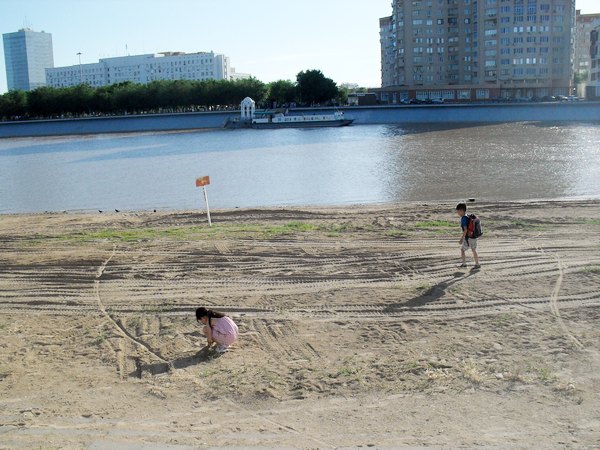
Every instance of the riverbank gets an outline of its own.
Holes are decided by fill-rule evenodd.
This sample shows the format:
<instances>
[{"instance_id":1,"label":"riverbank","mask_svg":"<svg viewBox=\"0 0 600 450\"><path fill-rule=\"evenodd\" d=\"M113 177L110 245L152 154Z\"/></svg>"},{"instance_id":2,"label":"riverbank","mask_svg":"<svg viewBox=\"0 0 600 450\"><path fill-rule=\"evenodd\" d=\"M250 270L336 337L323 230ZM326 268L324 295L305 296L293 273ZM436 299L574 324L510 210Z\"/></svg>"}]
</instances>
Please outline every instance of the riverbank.
<instances>
[{"instance_id":1,"label":"riverbank","mask_svg":"<svg viewBox=\"0 0 600 450\"><path fill-rule=\"evenodd\" d=\"M594 448L600 439L600 414L597 407L600 389L600 251L600 202L594 201L470 204L470 208L483 219L485 233L478 246L483 268L458 268L458 226L453 204L428 203L332 208L241 209L212 211L213 227L208 227L205 215L196 212L4 215L0 221L1 263L0 286L0 446L8 448L243 447L389 447ZM222 356L204 348L192 311L200 304L226 311L240 326L240 338L233 350Z\"/></svg>"},{"instance_id":2,"label":"riverbank","mask_svg":"<svg viewBox=\"0 0 600 450\"><path fill-rule=\"evenodd\" d=\"M366 107L345 107L337 109L344 112L346 118L354 120L353 125L387 124L450 123L490 123L513 122L600 122L600 102L567 102L563 103L471 104L413 105ZM239 111L135 115L70 119L38 120L11 122L0 122L0 138L117 133L163 131L177 131L224 128L228 120L239 117ZM292 114L330 114L334 108L301 108L291 111Z\"/></svg>"}]
</instances>

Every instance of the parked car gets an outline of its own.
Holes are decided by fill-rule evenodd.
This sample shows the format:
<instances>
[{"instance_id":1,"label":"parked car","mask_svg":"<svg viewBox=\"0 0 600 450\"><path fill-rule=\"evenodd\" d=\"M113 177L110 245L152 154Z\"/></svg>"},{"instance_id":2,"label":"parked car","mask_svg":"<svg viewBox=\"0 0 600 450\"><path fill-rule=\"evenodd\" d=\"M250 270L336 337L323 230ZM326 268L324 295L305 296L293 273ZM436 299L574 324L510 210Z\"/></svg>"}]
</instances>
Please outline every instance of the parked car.
<instances>
[{"instance_id":1,"label":"parked car","mask_svg":"<svg viewBox=\"0 0 600 450\"><path fill-rule=\"evenodd\" d=\"M554 102L559 100L554 96L550 95L545 95L547 96L542 97L541 101L544 102Z\"/></svg>"},{"instance_id":2,"label":"parked car","mask_svg":"<svg viewBox=\"0 0 600 450\"><path fill-rule=\"evenodd\" d=\"M438 99L432 99L432 103L435 104L442 104L444 103L444 99L440 98L436 98Z\"/></svg>"}]
</instances>

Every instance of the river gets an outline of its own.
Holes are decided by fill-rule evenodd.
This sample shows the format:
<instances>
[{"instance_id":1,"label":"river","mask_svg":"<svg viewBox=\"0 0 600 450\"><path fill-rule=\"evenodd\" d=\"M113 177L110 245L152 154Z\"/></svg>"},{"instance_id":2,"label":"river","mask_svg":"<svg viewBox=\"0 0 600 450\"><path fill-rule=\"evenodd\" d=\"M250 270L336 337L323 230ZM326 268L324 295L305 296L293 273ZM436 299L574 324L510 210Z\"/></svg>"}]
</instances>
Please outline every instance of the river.
<instances>
[{"instance_id":1,"label":"river","mask_svg":"<svg viewBox=\"0 0 600 450\"><path fill-rule=\"evenodd\" d=\"M600 198L600 124L556 124L527 122L487 124L357 125L339 128L266 130L231 130L94 135L60 137L0 139L0 213L59 211L107 211L204 209L202 190L194 186L196 177L209 175L212 183L206 188L211 208L257 207L301 205L337 205L416 201L456 201L472 198L482 201L502 201L543 199Z\"/></svg>"}]
</instances>

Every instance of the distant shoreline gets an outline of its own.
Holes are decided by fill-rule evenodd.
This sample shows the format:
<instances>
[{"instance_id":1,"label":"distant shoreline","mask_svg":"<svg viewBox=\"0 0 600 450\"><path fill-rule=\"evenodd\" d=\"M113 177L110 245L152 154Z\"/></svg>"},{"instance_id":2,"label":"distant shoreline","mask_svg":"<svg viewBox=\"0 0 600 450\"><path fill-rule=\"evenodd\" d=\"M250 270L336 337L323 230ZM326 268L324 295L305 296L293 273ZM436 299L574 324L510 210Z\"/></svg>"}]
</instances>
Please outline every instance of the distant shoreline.
<instances>
[{"instance_id":1,"label":"distant shoreline","mask_svg":"<svg viewBox=\"0 0 600 450\"><path fill-rule=\"evenodd\" d=\"M258 214L264 214L276 212L289 212L310 211L316 213L339 211L367 211L371 210L376 211L382 209L430 206L455 205L458 200L447 199L449 200L384 202L378 203L360 203L321 205L304 204L300 205L277 205L253 206L234 208L211 208L211 215L214 220L220 216L229 216L233 214L242 214L250 212ZM196 209L163 208L151 209L124 209L117 212L112 210L100 211L93 209L58 210L15 212L0 212L0 217L14 217L61 216L65 215L78 216L96 216L100 217L107 216L140 216L198 215L206 220L206 210L200 207ZM538 205L573 204L596 205L600 204L600 198L591 196L584 197L562 198L552 198L546 199L542 198L515 200L486 200L467 202L468 207L476 207L495 205Z\"/></svg>"},{"instance_id":2,"label":"distant shoreline","mask_svg":"<svg viewBox=\"0 0 600 450\"><path fill-rule=\"evenodd\" d=\"M467 104L367 106L347 107L338 108L349 118L354 120L354 125L392 125L438 123L462 123L523 122L531 121L552 122L600 122L600 102L571 102L565 103ZM35 137L146 132L214 130L223 128L228 119L238 117L240 111L218 111L216 112L197 112L76 118L72 119L50 119L6 122L0 122L0 138ZM299 108L291 111L294 114L319 114L337 108Z\"/></svg>"}]
</instances>

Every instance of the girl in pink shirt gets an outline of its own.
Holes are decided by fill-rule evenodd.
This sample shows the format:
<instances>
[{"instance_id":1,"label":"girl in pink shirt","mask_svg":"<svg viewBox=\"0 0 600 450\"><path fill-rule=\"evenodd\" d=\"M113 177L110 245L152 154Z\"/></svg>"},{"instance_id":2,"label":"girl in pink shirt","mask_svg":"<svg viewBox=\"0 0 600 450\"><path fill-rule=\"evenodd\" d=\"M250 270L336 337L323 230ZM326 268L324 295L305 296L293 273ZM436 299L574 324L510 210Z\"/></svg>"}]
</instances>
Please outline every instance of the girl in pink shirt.
<instances>
[{"instance_id":1,"label":"girl in pink shirt","mask_svg":"<svg viewBox=\"0 0 600 450\"><path fill-rule=\"evenodd\" d=\"M201 307L196 310L196 320L204 325L202 332L207 338L207 346L211 346L215 341L217 344L217 352L222 353L226 352L231 344L238 338L238 327L231 318L222 313L208 309L204 307Z\"/></svg>"}]
</instances>

